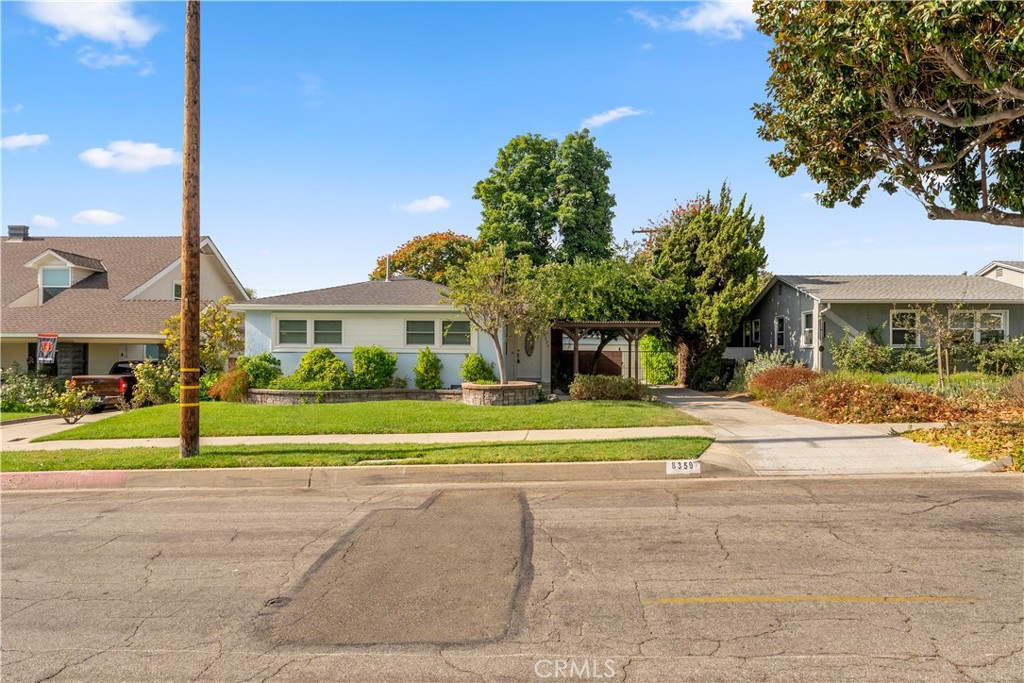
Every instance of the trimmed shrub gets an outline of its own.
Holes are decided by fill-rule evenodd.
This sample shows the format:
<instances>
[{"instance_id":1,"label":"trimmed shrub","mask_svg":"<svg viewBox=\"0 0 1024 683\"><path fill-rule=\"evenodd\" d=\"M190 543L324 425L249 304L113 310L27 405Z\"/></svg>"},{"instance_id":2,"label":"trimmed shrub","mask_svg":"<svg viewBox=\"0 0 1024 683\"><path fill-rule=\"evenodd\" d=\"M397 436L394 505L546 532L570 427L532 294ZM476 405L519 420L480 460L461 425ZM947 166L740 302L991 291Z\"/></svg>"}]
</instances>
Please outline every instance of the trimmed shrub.
<instances>
[{"instance_id":1,"label":"trimmed shrub","mask_svg":"<svg viewBox=\"0 0 1024 683\"><path fill-rule=\"evenodd\" d=\"M397 355L389 352L379 346L358 346L353 349L352 358L353 356L352 389L380 389L392 386L392 379L397 368Z\"/></svg>"},{"instance_id":2,"label":"trimmed shrub","mask_svg":"<svg viewBox=\"0 0 1024 683\"><path fill-rule=\"evenodd\" d=\"M650 335L646 335L640 339L639 345L640 357L647 383L655 385L667 385L676 383L677 357L665 344L662 340Z\"/></svg>"},{"instance_id":3,"label":"trimmed shrub","mask_svg":"<svg viewBox=\"0 0 1024 683\"><path fill-rule=\"evenodd\" d=\"M472 383L496 383L498 380L492 363L488 363L481 355L477 353L467 355L460 368L460 375L465 382Z\"/></svg>"},{"instance_id":4,"label":"trimmed shrub","mask_svg":"<svg viewBox=\"0 0 1024 683\"><path fill-rule=\"evenodd\" d=\"M333 383L329 380L315 380L305 381L298 378L296 374L279 377L273 380L267 388L274 390L315 391L326 391L333 390Z\"/></svg>"},{"instance_id":5,"label":"trimmed shrub","mask_svg":"<svg viewBox=\"0 0 1024 683\"><path fill-rule=\"evenodd\" d=\"M136 408L147 405L157 405L178 402L179 392L179 369L177 364L173 359L169 358L157 363L145 362L133 366L133 372L136 378L136 383L133 392L130 406Z\"/></svg>"},{"instance_id":6,"label":"trimmed shrub","mask_svg":"<svg viewBox=\"0 0 1024 683\"><path fill-rule=\"evenodd\" d=\"M307 384L314 383L325 386L328 390L339 390L345 388L348 383L348 366L330 350L324 347L318 347L310 350L300 359L299 365L293 376L300 382Z\"/></svg>"},{"instance_id":7,"label":"trimmed shrub","mask_svg":"<svg viewBox=\"0 0 1024 683\"><path fill-rule=\"evenodd\" d=\"M249 387L254 388L267 388L271 382L282 376L281 361L266 351L255 356L242 356L237 359L236 366L245 370L249 377Z\"/></svg>"},{"instance_id":8,"label":"trimmed shrub","mask_svg":"<svg viewBox=\"0 0 1024 683\"><path fill-rule=\"evenodd\" d=\"M891 371L903 373L923 373L936 372L937 364L934 350L928 351L924 351L913 349L903 349L894 355Z\"/></svg>"},{"instance_id":9,"label":"trimmed shrub","mask_svg":"<svg viewBox=\"0 0 1024 683\"><path fill-rule=\"evenodd\" d=\"M999 344L986 345L978 352L977 365L978 370L990 374L1008 376L1024 372L1024 336L1020 336Z\"/></svg>"},{"instance_id":10,"label":"trimmed shrub","mask_svg":"<svg viewBox=\"0 0 1024 683\"><path fill-rule=\"evenodd\" d=\"M887 346L879 344L868 334L862 333L851 339L845 338L837 344L829 337L829 351L837 367L843 371L862 371L886 373L894 367L895 359L893 349Z\"/></svg>"},{"instance_id":11,"label":"trimmed shrub","mask_svg":"<svg viewBox=\"0 0 1024 683\"><path fill-rule=\"evenodd\" d=\"M758 399L780 396L792 387L808 383L814 380L820 374L801 366L787 367L783 366L769 369L756 375L748 387L750 394Z\"/></svg>"},{"instance_id":12,"label":"trimmed shrub","mask_svg":"<svg viewBox=\"0 0 1024 683\"><path fill-rule=\"evenodd\" d=\"M652 395L649 389L637 379L617 376L578 374L570 385L570 396L576 400L650 400Z\"/></svg>"},{"instance_id":13,"label":"trimmed shrub","mask_svg":"<svg viewBox=\"0 0 1024 683\"><path fill-rule=\"evenodd\" d=\"M438 356L432 352L429 348L424 348L419 351L417 364L414 369L415 381L415 385L418 389L431 390L440 389L442 385L441 375L442 363Z\"/></svg>"},{"instance_id":14,"label":"trimmed shrub","mask_svg":"<svg viewBox=\"0 0 1024 683\"><path fill-rule=\"evenodd\" d=\"M209 395L214 399L229 402L242 402L250 387L249 376L245 368L237 367L221 375L215 383L208 390Z\"/></svg>"}]
</instances>

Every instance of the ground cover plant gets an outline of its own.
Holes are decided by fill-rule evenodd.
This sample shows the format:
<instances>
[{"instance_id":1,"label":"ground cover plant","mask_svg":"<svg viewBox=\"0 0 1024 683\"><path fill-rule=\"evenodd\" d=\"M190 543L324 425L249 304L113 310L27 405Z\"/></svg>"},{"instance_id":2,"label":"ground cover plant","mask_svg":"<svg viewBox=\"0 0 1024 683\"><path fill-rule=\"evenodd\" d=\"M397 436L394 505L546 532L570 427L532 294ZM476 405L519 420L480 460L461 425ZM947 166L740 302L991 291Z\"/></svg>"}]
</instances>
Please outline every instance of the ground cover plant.
<instances>
[{"instance_id":1,"label":"ground cover plant","mask_svg":"<svg viewBox=\"0 0 1024 683\"><path fill-rule=\"evenodd\" d=\"M459 403L416 401L387 401L367 403L293 405L256 405L220 402L206 404L201 408L200 430L201 436L233 436L285 434L424 433L539 429L691 425L701 422L665 404L653 402L620 402L604 401L539 403L525 406L469 406ZM39 440L178 437L178 408L175 404L137 410L74 428Z\"/></svg>"},{"instance_id":2,"label":"ground cover plant","mask_svg":"<svg viewBox=\"0 0 1024 683\"><path fill-rule=\"evenodd\" d=\"M920 443L944 446L953 451L964 451L971 457L982 460L997 460L1010 455L1013 461L1009 469L1016 471L1024 471L1024 421L1004 422L987 421L953 424L943 428L916 430L902 435Z\"/></svg>"},{"instance_id":3,"label":"ground cover plant","mask_svg":"<svg viewBox=\"0 0 1024 683\"><path fill-rule=\"evenodd\" d=\"M0 471L11 472L110 469L156 469L234 467L290 467L341 466L364 464L431 464L604 461L690 459L699 457L713 440L701 437L672 437L666 438L608 441L516 442L457 444L397 444L375 445L315 444L203 447L199 456L180 459L177 448L67 449L55 451L7 451L0 465Z\"/></svg>"}]
</instances>

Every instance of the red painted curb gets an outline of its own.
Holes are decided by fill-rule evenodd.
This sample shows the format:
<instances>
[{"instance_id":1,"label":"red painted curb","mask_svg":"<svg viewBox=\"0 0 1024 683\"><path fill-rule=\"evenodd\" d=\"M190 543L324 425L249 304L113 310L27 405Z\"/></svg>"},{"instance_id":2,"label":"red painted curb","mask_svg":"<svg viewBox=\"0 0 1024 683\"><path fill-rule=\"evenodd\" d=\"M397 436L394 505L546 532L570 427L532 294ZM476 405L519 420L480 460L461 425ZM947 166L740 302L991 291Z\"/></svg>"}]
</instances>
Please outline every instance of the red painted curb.
<instances>
[{"instance_id":1,"label":"red painted curb","mask_svg":"<svg viewBox=\"0 0 1024 683\"><path fill-rule=\"evenodd\" d=\"M13 472L0 474L0 489L5 490L79 489L96 488L125 488L129 472L124 470L97 470L93 471L53 471L31 472Z\"/></svg>"}]
</instances>

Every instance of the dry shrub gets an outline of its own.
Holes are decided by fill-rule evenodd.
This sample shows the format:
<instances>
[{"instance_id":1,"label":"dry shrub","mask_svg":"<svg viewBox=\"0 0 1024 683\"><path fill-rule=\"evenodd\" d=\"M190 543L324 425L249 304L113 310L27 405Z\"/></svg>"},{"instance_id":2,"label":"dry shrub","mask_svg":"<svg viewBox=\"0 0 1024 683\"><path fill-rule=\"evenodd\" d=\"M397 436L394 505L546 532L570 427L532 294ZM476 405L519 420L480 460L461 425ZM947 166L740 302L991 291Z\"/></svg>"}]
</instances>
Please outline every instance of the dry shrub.
<instances>
[{"instance_id":1,"label":"dry shrub","mask_svg":"<svg viewBox=\"0 0 1024 683\"><path fill-rule=\"evenodd\" d=\"M1017 373L1009 378L1004 388L1004 395L1008 403L1017 408L1024 408L1024 373Z\"/></svg>"},{"instance_id":2,"label":"dry shrub","mask_svg":"<svg viewBox=\"0 0 1024 683\"><path fill-rule=\"evenodd\" d=\"M794 413L828 422L849 423L928 422L952 421L962 419L965 414L940 396L891 384L870 384L832 375L823 375L808 384L795 386L775 400L777 407Z\"/></svg>"},{"instance_id":3,"label":"dry shrub","mask_svg":"<svg viewBox=\"0 0 1024 683\"><path fill-rule=\"evenodd\" d=\"M226 373L211 386L207 393L211 396L223 401L234 402L242 402L249 389L249 376L244 368L237 367Z\"/></svg>"},{"instance_id":4,"label":"dry shrub","mask_svg":"<svg viewBox=\"0 0 1024 683\"><path fill-rule=\"evenodd\" d=\"M781 366L766 370L753 377L749 384L748 390L751 395L758 399L772 398L780 396L792 387L807 384L819 376L819 374L804 367L798 366L791 367Z\"/></svg>"}]
</instances>

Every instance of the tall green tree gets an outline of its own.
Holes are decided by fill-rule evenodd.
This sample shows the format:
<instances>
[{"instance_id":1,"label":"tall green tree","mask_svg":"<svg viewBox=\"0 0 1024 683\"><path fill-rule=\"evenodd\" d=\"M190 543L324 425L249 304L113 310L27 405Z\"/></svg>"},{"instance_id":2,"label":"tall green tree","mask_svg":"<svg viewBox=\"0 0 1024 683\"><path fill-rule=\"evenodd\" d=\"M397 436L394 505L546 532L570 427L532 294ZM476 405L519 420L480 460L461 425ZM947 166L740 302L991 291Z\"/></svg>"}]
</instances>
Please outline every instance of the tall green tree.
<instances>
[{"instance_id":1,"label":"tall green tree","mask_svg":"<svg viewBox=\"0 0 1024 683\"><path fill-rule=\"evenodd\" d=\"M891 195L903 187L921 202L929 218L960 220L1024 227L1024 46L1024 3L968 0L957 2L791 2L787 0L754 0L759 30L775 40L768 59L773 71L766 85L771 101L753 106L761 139L783 142L783 149L769 157L769 164L781 177L789 176L802 166L811 178L825 186L815 197L827 208L841 202L860 207L873 182Z\"/></svg>"},{"instance_id":2,"label":"tall green tree","mask_svg":"<svg viewBox=\"0 0 1024 683\"><path fill-rule=\"evenodd\" d=\"M609 191L607 172L611 164L609 155L598 147L587 129L569 135L561 142L534 134L519 135L499 150L497 159L488 176L476 184L473 197L482 203L481 242L490 245L505 243L510 255L526 254L536 266L556 260L571 261L577 258L607 258L613 253L611 224L615 199Z\"/></svg>"},{"instance_id":3,"label":"tall green tree","mask_svg":"<svg viewBox=\"0 0 1024 683\"><path fill-rule=\"evenodd\" d=\"M472 256L464 265L449 272L446 295L456 307L462 311L476 328L486 334L492 341L498 362L500 382L504 384L508 382L501 339L504 330L510 335L542 331L549 325L551 316L550 299L544 295L536 269L526 254L510 255L502 242Z\"/></svg>"},{"instance_id":4,"label":"tall green tree","mask_svg":"<svg viewBox=\"0 0 1024 683\"><path fill-rule=\"evenodd\" d=\"M701 201L677 208L651 226L658 236L651 256L654 274L672 288L671 310L662 318L661 336L677 348L679 363L678 377L682 384L699 389L716 388L721 356L728 338L737 328L761 284L760 274L766 263L766 254L761 242L764 232L764 216L756 216L747 205L745 195L734 207L729 187L723 183L717 203L711 201L710 191Z\"/></svg>"},{"instance_id":5,"label":"tall green tree","mask_svg":"<svg viewBox=\"0 0 1024 683\"><path fill-rule=\"evenodd\" d=\"M369 274L370 280L382 280L387 276L388 262L392 273L445 284L447 279L447 271L451 268L461 266L479 247L479 243L471 237L457 234L452 231L444 231L416 237L403 244L389 254L379 257L375 269Z\"/></svg>"}]
</instances>

